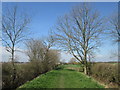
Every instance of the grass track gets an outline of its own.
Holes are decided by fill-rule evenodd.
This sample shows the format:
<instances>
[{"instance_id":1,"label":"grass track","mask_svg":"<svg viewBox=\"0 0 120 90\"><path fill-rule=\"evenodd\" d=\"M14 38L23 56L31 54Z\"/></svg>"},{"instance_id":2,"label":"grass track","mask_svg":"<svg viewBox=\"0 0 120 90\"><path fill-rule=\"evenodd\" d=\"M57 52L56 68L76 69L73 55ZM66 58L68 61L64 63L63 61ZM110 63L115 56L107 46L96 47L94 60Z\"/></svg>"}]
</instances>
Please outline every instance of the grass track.
<instances>
[{"instance_id":1,"label":"grass track","mask_svg":"<svg viewBox=\"0 0 120 90\"><path fill-rule=\"evenodd\" d=\"M69 64L68 66L66 65L64 66L62 66L57 69L59 70L53 70L47 73L40 76L39 76L33 80L29 82L26 83L19 88L104 88L104 87L100 85L96 82L94 81L90 78L83 74L83 73L75 71L75 70L68 69L66 68L71 66ZM76 65L75 67L77 67Z\"/></svg>"}]
</instances>

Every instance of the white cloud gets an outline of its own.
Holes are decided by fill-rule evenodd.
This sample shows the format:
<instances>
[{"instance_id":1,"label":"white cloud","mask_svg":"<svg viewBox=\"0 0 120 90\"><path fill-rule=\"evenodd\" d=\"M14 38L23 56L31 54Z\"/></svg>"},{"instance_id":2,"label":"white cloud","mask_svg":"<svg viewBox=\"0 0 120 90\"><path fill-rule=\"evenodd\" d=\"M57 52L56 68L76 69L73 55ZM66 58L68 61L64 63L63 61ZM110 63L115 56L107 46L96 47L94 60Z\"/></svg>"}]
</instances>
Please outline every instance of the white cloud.
<instances>
[{"instance_id":1,"label":"white cloud","mask_svg":"<svg viewBox=\"0 0 120 90\"><path fill-rule=\"evenodd\" d=\"M61 51L61 57L60 61L65 62L69 62L69 61L73 56L70 54L66 52Z\"/></svg>"},{"instance_id":2,"label":"white cloud","mask_svg":"<svg viewBox=\"0 0 120 90\"><path fill-rule=\"evenodd\" d=\"M10 59L10 53L6 51L5 47L0 47L0 62L6 62L10 60L9 57ZM17 61L25 62L28 61L28 57L27 56L24 52L25 52L25 50L18 48L16 49L22 52L16 52L15 55L16 56L18 60Z\"/></svg>"},{"instance_id":3,"label":"white cloud","mask_svg":"<svg viewBox=\"0 0 120 90\"><path fill-rule=\"evenodd\" d=\"M104 61L102 62L111 61L117 61L118 60L118 56L117 55L111 58L111 55L113 51L114 50L110 51L109 50L104 53L100 52L98 52L95 54L95 58L91 61ZM5 47L0 46L0 63L1 61L4 62L9 61L10 55L11 54L7 52L5 48ZM25 62L28 61L28 58L26 54L25 53L26 50L24 49L25 50L18 48L16 49L20 51L21 52L16 52L16 54L14 55L16 55L18 60L17 61ZM70 54L66 52L61 51L63 52L61 52L60 61L66 62L70 62L69 61L73 56Z\"/></svg>"},{"instance_id":4,"label":"white cloud","mask_svg":"<svg viewBox=\"0 0 120 90\"><path fill-rule=\"evenodd\" d=\"M116 54L117 55L113 55L114 53L118 53L113 51L108 50L103 53L101 52L97 52L95 55L95 58L92 60L95 61L105 62L112 61L118 61L118 55Z\"/></svg>"}]
</instances>

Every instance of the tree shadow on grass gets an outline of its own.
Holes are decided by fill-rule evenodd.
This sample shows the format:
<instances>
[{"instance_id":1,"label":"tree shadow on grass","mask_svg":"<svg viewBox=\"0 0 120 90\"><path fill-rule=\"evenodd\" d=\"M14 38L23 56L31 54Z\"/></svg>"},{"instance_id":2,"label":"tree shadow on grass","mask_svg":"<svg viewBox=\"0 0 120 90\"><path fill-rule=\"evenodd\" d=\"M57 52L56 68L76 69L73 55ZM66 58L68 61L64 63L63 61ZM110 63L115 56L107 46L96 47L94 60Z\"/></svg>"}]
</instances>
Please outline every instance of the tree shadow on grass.
<instances>
[{"instance_id":1,"label":"tree shadow on grass","mask_svg":"<svg viewBox=\"0 0 120 90\"><path fill-rule=\"evenodd\" d=\"M59 66L54 69L56 70L63 70L65 68L63 66Z\"/></svg>"},{"instance_id":2,"label":"tree shadow on grass","mask_svg":"<svg viewBox=\"0 0 120 90\"><path fill-rule=\"evenodd\" d=\"M70 71L74 71L76 70L70 69L66 69L65 70Z\"/></svg>"}]
</instances>

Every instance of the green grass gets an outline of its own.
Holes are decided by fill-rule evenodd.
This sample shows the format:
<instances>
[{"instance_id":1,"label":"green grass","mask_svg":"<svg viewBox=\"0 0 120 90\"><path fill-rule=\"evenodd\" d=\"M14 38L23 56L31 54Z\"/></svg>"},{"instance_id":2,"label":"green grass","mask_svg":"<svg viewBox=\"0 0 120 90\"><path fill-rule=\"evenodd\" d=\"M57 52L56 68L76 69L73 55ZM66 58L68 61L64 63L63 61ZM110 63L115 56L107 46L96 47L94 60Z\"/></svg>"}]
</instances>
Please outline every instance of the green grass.
<instances>
[{"instance_id":1,"label":"green grass","mask_svg":"<svg viewBox=\"0 0 120 90\"><path fill-rule=\"evenodd\" d=\"M77 66L69 65L61 65L63 66L58 66L60 67L56 69L58 70L53 70L47 73L40 76L39 76L33 80L29 82L26 83L20 87L18 88L104 88L104 87L100 85L95 81L94 81L90 78L83 74L83 73L75 71L76 70L67 69L67 67L71 66L75 67Z\"/></svg>"}]
</instances>

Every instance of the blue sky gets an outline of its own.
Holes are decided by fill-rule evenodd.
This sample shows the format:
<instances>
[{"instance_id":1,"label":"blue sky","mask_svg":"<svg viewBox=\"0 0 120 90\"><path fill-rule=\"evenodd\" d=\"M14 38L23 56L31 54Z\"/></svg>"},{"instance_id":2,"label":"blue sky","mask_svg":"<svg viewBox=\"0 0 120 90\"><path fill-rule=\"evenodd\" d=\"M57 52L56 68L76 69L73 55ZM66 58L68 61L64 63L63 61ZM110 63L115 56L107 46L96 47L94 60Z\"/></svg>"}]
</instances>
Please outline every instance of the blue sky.
<instances>
[{"instance_id":1,"label":"blue sky","mask_svg":"<svg viewBox=\"0 0 120 90\"><path fill-rule=\"evenodd\" d=\"M43 37L48 35L48 30L49 32L50 28L54 27L54 26L56 23L58 17L70 12L71 8L74 6L79 5L79 4L77 1L76 3L70 2L65 2L67 3L63 2L64 3L60 2L54 2L56 3L50 2L45 3L47 2L42 3L44 2L33 2L35 3L31 2L32 3L28 2L24 2L10 3L6 2L8 3L2 3L2 7L3 11L4 14L6 10L6 6L8 8L10 8L16 5L18 6L19 12L25 12L30 16L32 20L29 27L33 34L32 37L36 38ZM102 16L108 16L114 12L115 11L117 11L117 3L105 2L104 3L100 2L95 2L97 3L91 3L91 5L93 8L98 10ZM108 57L111 50L115 50L113 49L116 48L116 45L111 43L111 40L107 35L106 38L103 42L103 44L100 49L100 52L98 54L102 55L102 56L106 54L107 56ZM65 56L64 54L63 57ZM104 57L106 57L105 55Z\"/></svg>"},{"instance_id":2,"label":"blue sky","mask_svg":"<svg viewBox=\"0 0 120 90\"><path fill-rule=\"evenodd\" d=\"M30 3L26 2L27 3L23 2L23 3L18 2L16 3L4 3L2 4L3 8L3 13L5 12L5 8L8 7L14 7L12 6L17 5L19 9L19 11L24 12L25 12L31 16L32 20L30 28L35 34L35 38L36 36L40 36L39 37L43 35L43 36L48 34L48 30L52 27L53 27L56 22L57 18L58 17L63 15L67 13L69 13L69 12L73 6L80 4L78 3L71 3L73 2L66 3L68 2L64 3L60 2L59 3L55 2L57 3L48 2L50 3L35 2ZM110 15L113 11L117 9L117 3L112 3L108 2L104 3L100 3L96 2L97 3L92 3L92 5L91 6L96 9L101 13L101 15L105 16Z\"/></svg>"}]
</instances>

